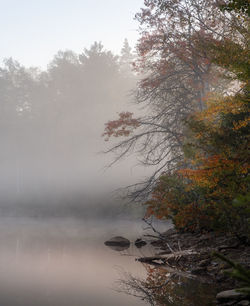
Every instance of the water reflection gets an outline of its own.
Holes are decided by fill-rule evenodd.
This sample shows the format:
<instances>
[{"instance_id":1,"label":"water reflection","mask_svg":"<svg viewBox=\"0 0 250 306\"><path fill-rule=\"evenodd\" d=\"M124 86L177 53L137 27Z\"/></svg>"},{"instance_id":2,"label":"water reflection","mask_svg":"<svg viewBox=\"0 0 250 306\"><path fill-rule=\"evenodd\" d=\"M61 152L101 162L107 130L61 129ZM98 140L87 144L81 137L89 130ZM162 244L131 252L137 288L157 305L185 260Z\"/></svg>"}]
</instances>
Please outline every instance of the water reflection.
<instances>
[{"instance_id":1,"label":"water reflection","mask_svg":"<svg viewBox=\"0 0 250 306\"><path fill-rule=\"evenodd\" d=\"M129 245L125 246L113 245L109 245L108 247L113 250L119 252L123 251L129 248Z\"/></svg>"},{"instance_id":2,"label":"water reflection","mask_svg":"<svg viewBox=\"0 0 250 306\"><path fill-rule=\"evenodd\" d=\"M174 305L179 306L202 305L213 305L214 289L212 285L203 284L194 280L183 277L177 273L171 273L162 267L153 267L147 264L135 261L135 257L153 256L155 251L150 244L144 245L136 239L142 236L143 224L137 221L121 220L83 220L61 219L40 220L19 218L0 219L0 305L7 306L110 306ZM114 246L110 248L103 244L114 235L125 235L131 243L125 246ZM115 285L116 291L113 290Z\"/></svg>"},{"instance_id":3,"label":"water reflection","mask_svg":"<svg viewBox=\"0 0 250 306\"><path fill-rule=\"evenodd\" d=\"M42 220L10 218L0 219L0 305L7 306L110 306L131 306L143 306L144 302L124 294L119 294L112 289L114 283L117 278L117 267L122 267L127 271L135 273L139 277L145 277L145 269L130 256L123 256L125 251L127 255L134 253L133 245L129 249L119 253L108 248L102 243L115 234L120 235L125 233L132 242L142 233L142 226L139 222L124 220L115 221L91 220L80 220L60 219Z\"/></svg>"},{"instance_id":4,"label":"water reflection","mask_svg":"<svg viewBox=\"0 0 250 306\"><path fill-rule=\"evenodd\" d=\"M139 277L137 273L132 273L125 268L119 270L119 277L114 288L116 292L125 294L136 298L144 304L142 305L163 306L173 305L176 306L200 306L201 304L204 306L209 306L216 305L215 297L217 292L215 285L210 282L208 278L200 276L193 275L183 269L179 270L154 262L150 264L143 261L136 261L138 264L144 271L143 277ZM111 244L122 242L127 239L121 237L113 237L105 243L109 248L115 251L119 251L123 256L128 257L132 256L135 258L153 256L160 250L153 246L147 240L147 242L141 239L137 239L133 242L130 243L130 247L123 248L122 246Z\"/></svg>"},{"instance_id":5,"label":"water reflection","mask_svg":"<svg viewBox=\"0 0 250 306\"><path fill-rule=\"evenodd\" d=\"M199 280L186 277L185 273L170 271L164 267L152 267L147 264L142 264L146 270L147 274L145 278L139 278L128 272L125 272L117 282L116 290L121 293L122 292L139 299L149 305L156 306L165 306L169 305L182 306L200 306L201 304L205 306L216 305L215 300L216 290L212 284L204 283Z\"/></svg>"},{"instance_id":6,"label":"water reflection","mask_svg":"<svg viewBox=\"0 0 250 306\"><path fill-rule=\"evenodd\" d=\"M121 236L116 236L106 241L105 242L104 244L110 248L115 251L123 251L129 248L130 246L130 241L128 239Z\"/></svg>"}]
</instances>

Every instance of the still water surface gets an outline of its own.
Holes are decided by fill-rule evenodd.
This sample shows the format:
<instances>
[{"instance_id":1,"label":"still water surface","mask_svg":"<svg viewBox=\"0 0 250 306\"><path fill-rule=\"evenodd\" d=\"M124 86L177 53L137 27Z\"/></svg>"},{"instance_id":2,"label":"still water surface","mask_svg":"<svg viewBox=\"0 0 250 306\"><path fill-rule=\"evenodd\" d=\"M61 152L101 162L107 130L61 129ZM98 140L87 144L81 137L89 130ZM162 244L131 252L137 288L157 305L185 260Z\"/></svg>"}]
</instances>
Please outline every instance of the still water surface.
<instances>
[{"instance_id":1,"label":"still water surface","mask_svg":"<svg viewBox=\"0 0 250 306\"><path fill-rule=\"evenodd\" d=\"M9 306L36 306L42 305L61 306L110 306L114 305L125 306L131 305L135 306L146 305L145 302L125 294L116 292L116 282L123 274L128 272L142 278L147 274L143 265L135 261L135 256L148 255L154 254L150 248L137 249L132 243L128 251L116 252L105 246L103 242L114 236L121 235L133 241L142 235L143 223L139 221L117 220L89 220L57 219L42 220L17 218L5 218L0 220L0 305Z\"/></svg>"},{"instance_id":2,"label":"still water surface","mask_svg":"<svg viewBox=\"0 0 250 306\"><path fill-rule=\"evenodd\" d=\"M168 284L168 275L165 270L155 270L135 261L136 257L154 255L155 251L152 246L148 245L139 249L132 243L129 248L120 252L115 251L105 246L104 242L114 236L123 235L132 242L137 238L142 236L145 225L142 221L88 219L90 220L78 220L67 218L42 220L27 218L0 218L0 306L7 306L127 306L152 305L174 305L178 306L185 305L214 305L213 299L214 293L213 288L185 279L177 278ZM147 299L142 300L133 296L114 290L119 288L119 280L123 280L123 288L137 295L146 295ZM161 230L167 229L172 225L165 223L161 225ZM140 291L133 291L133 286L139 287Z\"/></svg>"}]
</instances>

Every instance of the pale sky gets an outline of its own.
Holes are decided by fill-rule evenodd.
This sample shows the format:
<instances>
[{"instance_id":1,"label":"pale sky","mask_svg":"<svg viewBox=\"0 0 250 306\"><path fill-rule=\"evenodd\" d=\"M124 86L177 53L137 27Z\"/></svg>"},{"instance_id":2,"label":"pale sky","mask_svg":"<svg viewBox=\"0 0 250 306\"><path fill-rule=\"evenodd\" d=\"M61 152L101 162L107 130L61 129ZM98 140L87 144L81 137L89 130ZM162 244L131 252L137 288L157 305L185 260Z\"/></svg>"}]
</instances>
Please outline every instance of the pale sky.
<instances>
[{"instance_id":1,"label":"pale sky","mask_svg":"<svg viewBox=\"0 0 250 306\"><path fill-rule=\"evenodd\" d=\"M138 22L134 20L134 16L143 5L143 0L0 0L0 37L1 41L0 56L0 64L4 58L12 57L25 66L38 66L45 69L48 63L59 50L64 50L69 49L79 53L86 47L89 48L94 41L101 41L106 49L119 53L123 43L124 38L128 38L130 45L134 46L138 37Z\"/></svg>"}]
</instances>

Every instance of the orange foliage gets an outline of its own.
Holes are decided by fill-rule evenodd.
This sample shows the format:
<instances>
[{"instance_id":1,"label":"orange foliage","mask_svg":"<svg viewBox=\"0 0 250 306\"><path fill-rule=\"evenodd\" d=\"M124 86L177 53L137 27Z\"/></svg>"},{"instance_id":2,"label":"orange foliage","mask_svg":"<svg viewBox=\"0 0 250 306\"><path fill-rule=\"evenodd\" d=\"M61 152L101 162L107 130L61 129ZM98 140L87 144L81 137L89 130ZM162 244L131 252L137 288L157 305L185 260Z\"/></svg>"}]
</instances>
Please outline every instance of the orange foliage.
<instances>
[{"instance_id":1,"label":"orange foliage","mask_svg":"<svg viewBox=\"0 0 250 306\"><path fill-rule=\"evenodd\" d=\"M105 130L102 136L108 137L104 140L108 141L111 136L117 137L122 136L128 136L131 134L132 130L140 126L138 120L133 118L133 113L129 112L123 112L119 114L119 119L107 122L105 125Z\"/></svg>"},{"instance_id":2,"label":"orange foliage","mask_svg":"<svg viewBox=\"0 0 250 306\"><path fill-rule=\"evenodd\" d=\"M218 128L218 124L220 124L221 120L218 120L221 115L232 114L234 115L239 114L246 110L247 106L242 100L238 99L237 100L235 96L231 96L224 98L221 96L210 93L205 97L203 99L206 103L207 108L201 112L196 112L194 115L194 119L198 121L202 121L210 126L210 128ZM237 125L237 121L233 124Z\"/></svg>"},{"instance_id":3,"label":"orange foliage","mask_svg":"<svg viewBox=\"0 0 250 306\"><path fill-rule=\"evenodd\" d=\"M214 223L218 227L229 227L235 223L234 219L241 220L240 211L232 206L233 200L240 194L246 194L248 190L248 183L246 179L250 169L250 165L248 156L247 133L245 128L249 125L250 120L248 115L248 105L241 100L240 96L221 98L211 97L207 102L208 109L196 113L193 117L194 121L191 127L193 134L192 146L196 148L196 151L192 158L185 160L190 166L179 170L174 174L169 175L165 174L160 178L152 194L152 199L145 203L148 207L146 217L153 215L160 219L165 218L171 218L177 228L194 231L198 229L205 228L209 229ZM225 130L223 126L223 121L226 115L229 115L230 121L224 121L226 128ZM216 143L214 137L218 138ZM231 133L229 138L227 133ZM234 144L239 142L239 146ZM202 123L199 127L199 122Z\"/></svg>"}]
</instances>

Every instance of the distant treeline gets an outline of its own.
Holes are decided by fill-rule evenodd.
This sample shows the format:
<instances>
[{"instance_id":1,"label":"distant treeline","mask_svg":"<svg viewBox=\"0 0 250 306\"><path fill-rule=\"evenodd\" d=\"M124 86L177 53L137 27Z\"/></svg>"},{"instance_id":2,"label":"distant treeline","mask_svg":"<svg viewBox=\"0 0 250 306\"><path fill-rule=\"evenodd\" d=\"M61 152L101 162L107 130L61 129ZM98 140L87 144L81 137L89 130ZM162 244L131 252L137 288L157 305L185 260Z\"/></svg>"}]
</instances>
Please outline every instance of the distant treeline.
<instances>
[{"instance_id":1,"label":"distant treeline","mask_svg":"<svg viewBox=\"0 0 250 306\"><path fill-rule=\"evenodd\" d=\"M110 51L105 50L102 44L96 42L88 49L84 49L81 54L77 54L70 50L58 52L48 66L45 72L35 67L27 68L11 58L5 60L3 65L0 69L0 143L1 147L0 156L0 202L4 203L6 198L19 197L20 201L27 194L40 194L50 188L63 182L64 186L70 186L76 183L83 185L92 172L99 170L95 163L95 154L101 150L104 142L101 136L105 121L123 106L128 101L128 93L134 86L136 77L131 69L133 54L126 39L124 45L119 56L115 55Z\"/></svg>"},{"instance_id":2,"label":"distant treeline","mask_svg":"<svg viewBox=\"0 0 250 306\"><path fill-rule=\"evenodd\" d=\"M98 218L102 219L111 218L116 219L123 218L127 218L131 219L136 218L141 218L144 210L140 205L133 205L133 206L125 204L122 200L108 198L108 196L104 198L91 198L82 194L74 195L74 197L65 195L51 194L53 195L46 195L42 197L25 200L20 199L15 201L4 201L0 206L0 217L16 217L45 218L74 218L79 219Z\"/></svg>"}]
</instances>

